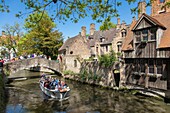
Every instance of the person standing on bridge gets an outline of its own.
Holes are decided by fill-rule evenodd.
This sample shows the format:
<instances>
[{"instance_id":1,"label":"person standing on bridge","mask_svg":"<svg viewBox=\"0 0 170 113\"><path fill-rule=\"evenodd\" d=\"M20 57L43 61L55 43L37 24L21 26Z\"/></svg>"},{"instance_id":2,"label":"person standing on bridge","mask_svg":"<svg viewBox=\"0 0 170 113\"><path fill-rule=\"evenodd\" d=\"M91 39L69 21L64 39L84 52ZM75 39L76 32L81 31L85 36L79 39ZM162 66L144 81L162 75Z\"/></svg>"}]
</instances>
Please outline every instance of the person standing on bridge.
<instances>
[{"instance_id":1,"label":"person standing on bridge","mask_svg":"<svg viewBox=\"0 0 170 113\"><path fill-rule=\"evenodd\" d=\"M49 60L51 60L51 57L49 55Z\"/></svg>"}]
</instances>

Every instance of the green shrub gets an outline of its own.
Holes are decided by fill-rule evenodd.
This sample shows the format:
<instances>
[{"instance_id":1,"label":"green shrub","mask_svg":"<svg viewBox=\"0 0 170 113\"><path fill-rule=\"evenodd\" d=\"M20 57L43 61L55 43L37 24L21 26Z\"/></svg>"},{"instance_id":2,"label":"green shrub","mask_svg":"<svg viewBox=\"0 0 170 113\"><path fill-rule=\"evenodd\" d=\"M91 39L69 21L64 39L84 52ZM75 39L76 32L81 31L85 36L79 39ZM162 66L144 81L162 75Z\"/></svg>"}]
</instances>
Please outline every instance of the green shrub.
<instances>
[{"instance_id":1,"label":"green shrub","mask_svg":"<svg viewBox=\"0 0 170 113\"><path fill-rule=\"evenodd\" d=\"M105 54L101 56L98 56L99 61L99 65L102 66L106 67L107 68L111 67L111 65L112 67L116 60L116 55L114 51L110 51L112 52L109 54Z\"/></svg>"},{"instance_id":2,"label":"green shrub","mask_svg":"<svg viewBox=\"0 0 170 113\"><path fill-rule=\"evenodd\" d=\"M74 71L68 70L64 70L63 73L65 75L75 75L77 73L72 72Z\"/></svg>"}]
</instances>

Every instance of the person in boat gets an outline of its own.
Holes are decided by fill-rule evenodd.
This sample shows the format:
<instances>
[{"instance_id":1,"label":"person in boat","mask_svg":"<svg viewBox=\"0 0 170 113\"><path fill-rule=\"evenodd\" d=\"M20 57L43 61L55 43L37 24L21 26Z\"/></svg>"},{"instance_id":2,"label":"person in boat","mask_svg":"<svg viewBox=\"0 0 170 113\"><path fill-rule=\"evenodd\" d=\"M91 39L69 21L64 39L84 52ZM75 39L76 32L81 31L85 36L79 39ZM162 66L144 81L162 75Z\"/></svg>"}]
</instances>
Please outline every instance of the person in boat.
<instances>
[{"instance_id":1,"label":"person in boat","mask_svg":"<svg viewBox=\"0 0 170 113\"><path fill-rule=\"evenodd\" d=\"M44 83L44 87L48 88L49 90L50 88L50 83L48 79L45 79Z\"/></svg>"},{"instance_id":2,"label":"person in boat","mask_svg":"<svg viewBox=\"0 0 170 113\"><path fill-rule=\"evenodd\" d=\"M66 85L64 81L59 80L58 85L58 90L61 92L66 92L67 90L67 89Z\"/></svg>"}]
</instances>

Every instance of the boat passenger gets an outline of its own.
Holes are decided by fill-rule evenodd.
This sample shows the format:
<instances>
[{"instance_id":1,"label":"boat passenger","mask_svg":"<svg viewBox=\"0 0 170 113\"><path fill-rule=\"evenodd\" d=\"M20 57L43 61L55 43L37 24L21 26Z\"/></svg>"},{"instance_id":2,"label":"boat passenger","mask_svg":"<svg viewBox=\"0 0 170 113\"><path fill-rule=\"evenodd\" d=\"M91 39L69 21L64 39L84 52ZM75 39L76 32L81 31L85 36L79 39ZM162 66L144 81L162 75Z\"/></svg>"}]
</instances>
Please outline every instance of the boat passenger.
<instances>
[{"instance_id":1,"label":"boat passenger","mask_svg":"<svg viewBox=\"0 0 170 113\"><path fill-rule=\"evenodd\" d=\"M46 76L46 74L44 72L41 76L41 78L45 78Z\"/></svg>"},{"instance_id":2,"label":"boat passenger","mask_svg":"<svg viewBox=\"0 0 170 113\"><path fill-rule=\"evenodd\" d=\"M49 83L48 79L45 79L44 83L44 87L45 87L49 89L50 87L49 88Z\"/></svg>"}]
</instances>

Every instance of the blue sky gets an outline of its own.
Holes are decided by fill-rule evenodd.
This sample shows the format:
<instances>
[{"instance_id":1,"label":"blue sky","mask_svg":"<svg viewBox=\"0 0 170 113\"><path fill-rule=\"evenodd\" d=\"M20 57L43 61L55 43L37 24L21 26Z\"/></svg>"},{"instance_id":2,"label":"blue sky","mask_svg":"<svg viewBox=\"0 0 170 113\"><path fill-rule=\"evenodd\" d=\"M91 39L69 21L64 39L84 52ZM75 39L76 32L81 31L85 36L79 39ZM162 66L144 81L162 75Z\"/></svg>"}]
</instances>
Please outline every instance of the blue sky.
<instances>
[{"instance_id":1,"label":"blue sky","mask_svg":"<svg viewBox=\"0 0 170 113\"><path fill-rule=\"evenodd\" d=\"M61 32L63 33L64 39L65 41L68 37L72 37L76 35L80 32L81 32L81 28L82 26L86 26L87 34L89 34L90 25L91 23L95 23L96 30L99 30L99 25L100 27L101 23L97 23L90 18L91 17L86 17L85 19L81 19L78 23L72 23L72 22L68 20L65 24L59 23L58 23L56 19L55 23L57 24L57 29ZM3 26L5 26L5 24L9 24L9 25L13 26L15 22L19 23L22 27L24 23L24 19L29 15L26 15L21 18L19 18L15 17L15 14L19 11L24 10L24 5L19 2L21 0L6 0L7 4L9 4L10 8L10 13L1 13L0 16L0 33L3 29ZM123 0L122 6L121 6L117 8L119 11L121 23L123 20L128 24L130 24L133 16L136 16L137 19L137 15L133 14L131 14L130 9L131 8L135 6L136 4L127 5L129 4ZM114 18L113 17L112 22L116 24L117 22L117 18ZM147 14L150 14L150 8L147 8ZM1 32L0 34L1 36Z\"/></svg>"}]
</instances>

